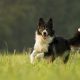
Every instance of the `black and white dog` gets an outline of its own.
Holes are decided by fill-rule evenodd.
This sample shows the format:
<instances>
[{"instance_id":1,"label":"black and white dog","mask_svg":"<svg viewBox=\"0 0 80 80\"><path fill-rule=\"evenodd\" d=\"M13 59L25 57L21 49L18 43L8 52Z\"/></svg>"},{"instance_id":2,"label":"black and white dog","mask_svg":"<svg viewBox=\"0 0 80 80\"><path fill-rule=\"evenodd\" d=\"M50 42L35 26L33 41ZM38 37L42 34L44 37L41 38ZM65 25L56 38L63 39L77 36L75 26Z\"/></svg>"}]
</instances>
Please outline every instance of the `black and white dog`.
<instances>
[{"instance_id":1,"label":"black and white dog","mask_svg":"<svg viewBox=\"0 0 80 80\"><path fill-rule=\"evenodd\" d=\"M48 22L45 22L42 17L41 19L40 17L37 29L35 35L35 42L34 49L30 56L30 60L33 65L34 62L36 57L37 58L47 58L47 60L49 56L51 58L50 61L53 61L56 57L60 56L65 58L63 60L64 62L65 63L66 63L68 59L69 55L69 53L65 51L70 51L70 47L68 41L65 39L61 37L56 37L55 35L55 31L53 29L53 22L51 18L50 18Z\"/></svg>"}]
</instances>

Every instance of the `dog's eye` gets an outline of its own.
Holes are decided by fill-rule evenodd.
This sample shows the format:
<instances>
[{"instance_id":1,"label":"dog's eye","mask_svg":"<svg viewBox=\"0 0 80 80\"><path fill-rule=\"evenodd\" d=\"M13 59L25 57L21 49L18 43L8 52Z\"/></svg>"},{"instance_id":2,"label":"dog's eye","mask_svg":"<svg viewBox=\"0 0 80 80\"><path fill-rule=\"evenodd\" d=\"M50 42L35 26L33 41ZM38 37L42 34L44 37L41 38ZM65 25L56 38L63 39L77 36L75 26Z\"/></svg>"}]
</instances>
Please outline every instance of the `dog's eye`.
<instances>
[{"instance_id":1,"label":"dog's eye","mask_svg":"<svg viewBox=\"0 0 80 80\"><path fill-rule=\"evenodd\" d=\"M38 30L41 32L44 30L41 28Z\"/></svg>"},{"instance_id":2,"label":"dog's eye","mask_svg":"<svg viewBox=\"0 0 80 80\"><path fill-rule=\"evenodd\" d=\"M41 30L45 29L45 26L41 26L40 29L43 29Z\"/></svg>"},{"instance_id":3,"label":"dog's eye","mask_svg":"<svg viewBox=\"0 0 80 80\"><path fill-rule=\"evenodd\" d=\"M42 29L39 29L39 31L42 31Z\"/></svg>"},{"instance_id":4,"label":"dog's eye","mask_svg":"<svg viewBox=\"0 0 80 80\"><path fill-rule=\"evenodd\" d=\"M45 29L48 30L48 28Z\"/></svg>"}]
</instances>

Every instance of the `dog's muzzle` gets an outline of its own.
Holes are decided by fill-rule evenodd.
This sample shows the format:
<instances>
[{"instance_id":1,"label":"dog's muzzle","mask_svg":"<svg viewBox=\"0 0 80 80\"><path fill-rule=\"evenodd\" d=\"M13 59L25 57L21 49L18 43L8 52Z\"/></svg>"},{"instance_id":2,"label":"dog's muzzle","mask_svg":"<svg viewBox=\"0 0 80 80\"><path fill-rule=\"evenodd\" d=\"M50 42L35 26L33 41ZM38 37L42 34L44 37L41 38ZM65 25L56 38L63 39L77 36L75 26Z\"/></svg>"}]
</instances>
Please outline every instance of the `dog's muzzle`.
<instances>
[{"instance_id":1,"label":"dog's muzzle","mask_svg":"<svg viewBox=\"0 0 80 80\"><path fill-rule=\"evenodd\" d=\"M48 33L45 29L42 33L43 38L46 39L48 35Z\"/></svg>"}]
</instances>

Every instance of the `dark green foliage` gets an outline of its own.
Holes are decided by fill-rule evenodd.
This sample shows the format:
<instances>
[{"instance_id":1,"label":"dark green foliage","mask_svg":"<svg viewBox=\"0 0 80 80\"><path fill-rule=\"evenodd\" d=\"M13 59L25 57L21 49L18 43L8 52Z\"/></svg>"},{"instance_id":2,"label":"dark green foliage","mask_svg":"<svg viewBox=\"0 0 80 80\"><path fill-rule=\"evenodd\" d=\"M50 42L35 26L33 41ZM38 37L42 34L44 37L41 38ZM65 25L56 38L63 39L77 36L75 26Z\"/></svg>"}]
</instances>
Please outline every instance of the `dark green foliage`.
<instances>
[{"instance_id":1,"label":"dark green foliage","mask_svg":"<svg viewBox=\"0 0 80 80\"><path fill-rule=\"evenodd\" d=\"M80 22L80 1L78 0L0 0L0 47L1 51L3 49L7 49L11 51L15 50L13 49L21 50L19 51L23 50L23 49L28 47L32 47L34 42L34 33L37 26L38 19L41 17L45 18L46 20L51 17L53 18L54 24L54 28L59 36L60 35L61 35L68 38L71 37L76 30L75 30L78 26L79 28Z\"/></svg>"}]
</instances>

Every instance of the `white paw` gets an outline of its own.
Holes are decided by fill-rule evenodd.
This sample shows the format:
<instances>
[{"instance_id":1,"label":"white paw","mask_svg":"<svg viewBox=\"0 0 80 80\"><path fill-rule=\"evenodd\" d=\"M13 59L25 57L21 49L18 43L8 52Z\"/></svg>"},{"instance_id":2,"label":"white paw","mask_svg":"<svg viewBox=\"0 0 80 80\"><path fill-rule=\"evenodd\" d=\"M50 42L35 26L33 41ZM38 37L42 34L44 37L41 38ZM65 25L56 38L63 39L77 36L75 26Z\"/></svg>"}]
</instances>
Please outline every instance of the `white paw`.
<instances>
[{"instance_id":1,"label":"white paw","mask_svg":"<svg viewBox=\"0 0 80 80\"><path fill-rule=\"evenodd\" d=\"M43 59L44 55L44 53L40 53L36 55L35 58L36 59L40 59L38 60Z\"/></svg>"},{"instance_id":2,"label":"white paw","mask_svg":"<svg viewBox=\"0 0 80 80\"><path fill-rule=\"evenodd\" d=\"M34 64L34 57L31 53L30 58L30 63L33 64Z\"/></svg>"}]
</instances>

